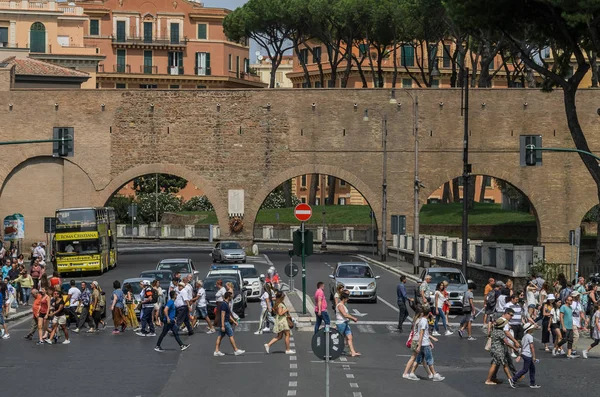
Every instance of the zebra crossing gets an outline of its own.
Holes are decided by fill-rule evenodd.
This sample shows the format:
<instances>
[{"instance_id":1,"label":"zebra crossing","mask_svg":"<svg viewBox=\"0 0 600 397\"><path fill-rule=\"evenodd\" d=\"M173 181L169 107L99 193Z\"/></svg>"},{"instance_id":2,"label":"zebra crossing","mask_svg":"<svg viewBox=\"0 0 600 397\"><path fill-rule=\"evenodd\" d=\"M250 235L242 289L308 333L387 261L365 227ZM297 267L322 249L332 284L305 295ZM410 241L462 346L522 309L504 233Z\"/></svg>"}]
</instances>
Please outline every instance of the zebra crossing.
<instances>
[{"instance_id":1,"label":"zebra crossing","mask_svg":"<svg viewBox=\"0 0 600 397\"><path fill-rule=\"evenodd\" d=\"M374 321L372 322L367 322L363 323L351 324L353 334L398 334L397 323L393 322L379 321ZM251 320L239 319L239 325L234 328L236 333L255 332L257 329L259 321L255 320ZM301 327L297 328L297 332L313 332L313 326L307 327ZM410 324L405 324L405 329L410 330Z\"/></svg>"}]
</instances>

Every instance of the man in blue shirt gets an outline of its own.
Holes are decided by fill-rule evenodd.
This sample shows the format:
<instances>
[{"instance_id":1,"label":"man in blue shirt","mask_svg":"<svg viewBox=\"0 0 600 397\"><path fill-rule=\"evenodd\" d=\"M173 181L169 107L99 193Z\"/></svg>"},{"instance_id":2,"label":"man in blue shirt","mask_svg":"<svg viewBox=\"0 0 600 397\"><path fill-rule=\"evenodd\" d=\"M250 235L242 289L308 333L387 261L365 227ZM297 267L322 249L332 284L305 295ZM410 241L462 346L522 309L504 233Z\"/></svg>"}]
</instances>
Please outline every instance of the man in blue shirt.
<instances>
[{"instance_id":1,"label":"man in blue shirt","mask_svg":"<svg viewBox=\"0 0 600 397\"><path fill-rule=\"evenodd\" d=\"M402 332L402 326L405 320L408 315L408 311L406 305L407 301L411 301L414 299L408 298L405 286L406 282L406 276L402 275L400 278L400 282L397 287L397 302L399 310L399 315L398 328L399 332Z\"/></svg>"},{"instance_id":2,"label":"man in blue shirt","mask_svg":"<svg viewBox=\"0 0 600 397\"><path fill-rule=\"evenodd\" d=\"M176 291L170 291L169 297L171 297L166 304L163 309L165 318L165 322L160 336L157 342L157 346L153 349L158 352L163 352L161 345L163 338L167 335L169 331L172 331L175 338L180 347L181 352L185 350L189 347L189 344L183 344L178 334L178 328L175 317L176 311L174 300L177 295Z\"/></svg>"}]
</instances>

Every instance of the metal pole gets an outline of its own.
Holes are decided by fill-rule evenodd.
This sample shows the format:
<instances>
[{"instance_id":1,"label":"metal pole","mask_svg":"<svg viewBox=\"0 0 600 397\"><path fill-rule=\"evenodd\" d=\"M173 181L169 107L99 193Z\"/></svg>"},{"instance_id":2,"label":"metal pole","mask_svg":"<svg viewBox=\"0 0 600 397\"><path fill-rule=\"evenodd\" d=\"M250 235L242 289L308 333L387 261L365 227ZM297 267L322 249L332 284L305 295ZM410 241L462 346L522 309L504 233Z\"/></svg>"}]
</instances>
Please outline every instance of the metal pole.
<instances>
[{"instance_id":1,"label":"metal pole","mask_svg":"<svg viewBox=\"0 0 600 397\"><path fill-rule=\"evenodd\" d=\"M465 278L468 278L467 273L468 254L469 250L468 243L468 220L469 176L470 173L468 160L469 120L469 69L465 68L463 88L464 88L464 127L463 150L463 205L462 228L462 271Z\"/></svg>"},{"instance_id":2,"label":"metal pole","mask_svg":"<svg viewBox=\"0 0 600 397\"><path fill-rule=\"evenodd\" d=\"M158 186L158 173L156 173L155 176L155 221L157 226L159 230L159 232L158 236L160 237L162 232L161 233L161 228L159 227L158 212L158 195L159 191Z\"/></svg>"},{"instance_id":3,"label":"metal pole","mask_svg":"<svg viewBox=\"0 0 600 397\"><path fill-rule=\"evenodd\" d=\"M387 257L387 189L387 114L384 114L383 117L382 129L383 139L383 170L382 193L382 241L381 248L382 246L381 259L382 261L386 261Z\"/></svg>"},{"instance_id":4,"label":"metal pole","mask_svg":"<svg viewBox=\"0 0 600 397\"><path fill-rule=\"evenodd\" d=\"M324 396L329 397L330 382L329 375L330 350L330 330L329 325L325 324L325 348L326 376L326 381L325 379L326 386L326 392Z\"/></svg>"},{"instance_id":5,"label":"metal pole","mask_svg":"<svg viewBox=\"0 0 600 397\"><path fill-rule=\"evenodd\" d=\"M575 280L577 280L578 279L579 271L580 248L581 234L581 229L582 228L578 227L576 232L576 236L579 236L579 238L576 238L576 261L575 276Z\"/></svg>"},{"instance_id":6,"label":"metal pole","mask_svg":"<svg viewBox=\"0 0 600 397\"><path fill-rule=\"evenodd\" d=\"M569 242L571 243L571 258L570 262L571 266L570 267L570 272L572 276L574 273L574 262L573 258L574 252L573 254L574 246L574 242L575 238L573 235L573 241Z\"/></svg>"},{"instance_id":7,"label":"metal pole","mask_svg":"<svg viewBox=\"0 0 600 397\"><path fill-rule=\"evenodd\" d=\"M303 309L303 314L306 314L306 279L305 256L305 224L303 221L301 224L301 239L302 250L301 254L302 266L302 279Z\"/></svg>"},{"instance_id":8,"label":"metal pole","mask_svg":"<svg viewBox=\"0 0 600 397\"><path fill-rule=\"evenodd\" d=\"M418 96L415 96L414 101L414 118L413 122L414 138L414 152L415 157L414 162L414 225L413 248L413 258L414 274L417 274L420 261L420 239L419 228L420 224L419 217L419 193L420 189L418 156L419 150L418 114Z\"/></svg>"},{"instance_id":9,"label":"metal pole","mask_svg":"<svg viewBox=\"0 0 600 397\"><path fill-rule=\"evenodd\" d=\"M326 211L322 211L322 233L321 250L327 250L326 233L326 223L325 221Z\"/></svg>"},{"instance_id":10,"label":"metal pole","mask_svg":"<svg viewBox=\"0 0 600 397\"><path fill-rule=\"evenodd\" d=\"M373 212L372 209L370 213L371 223L370 237L372 240L372 255L374 256L376 255L375 242L374 222Z\"/></svg>"}]
</instances>

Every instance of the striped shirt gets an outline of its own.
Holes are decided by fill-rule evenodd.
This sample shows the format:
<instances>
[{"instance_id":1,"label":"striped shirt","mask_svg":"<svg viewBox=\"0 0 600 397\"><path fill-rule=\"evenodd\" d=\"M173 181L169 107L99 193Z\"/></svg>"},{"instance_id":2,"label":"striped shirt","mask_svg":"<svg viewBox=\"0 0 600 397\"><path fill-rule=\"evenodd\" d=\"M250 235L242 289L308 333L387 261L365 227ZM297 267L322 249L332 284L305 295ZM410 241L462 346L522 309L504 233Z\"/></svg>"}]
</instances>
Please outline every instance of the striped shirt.
<instances>
[{"instance_id":1,"label":"striped shirt","mask_svg":"<svg viewBox=\"0 0 600 397\"><path fill-rule=\"evenodd\" d=\"M514 315L513 316L509 321L509 325L522 325L522 307L518 304L508 303L505 308L510 308L514 311Z\"/></svg>"}]
</instances>

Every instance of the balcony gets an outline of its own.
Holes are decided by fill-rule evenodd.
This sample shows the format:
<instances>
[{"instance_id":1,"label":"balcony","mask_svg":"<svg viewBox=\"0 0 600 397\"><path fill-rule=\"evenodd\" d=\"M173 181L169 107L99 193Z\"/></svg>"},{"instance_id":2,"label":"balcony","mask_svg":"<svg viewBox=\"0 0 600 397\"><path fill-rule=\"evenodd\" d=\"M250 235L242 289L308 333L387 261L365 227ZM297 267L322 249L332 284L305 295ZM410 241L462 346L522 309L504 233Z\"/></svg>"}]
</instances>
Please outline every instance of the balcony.
<instances>
[{"instance_id":1,"label":"balcony","mask_svg":"<svg viewBox=\"0 0 600 397\"><path fill-rule=\"evenodd\" d=\"M155 37L133 36L124 37L120 36L112 36L112 46L118 48L129 48L152 49L182 49L186 47L188 41L187 37L182 38L168 37L163 37L159 36Z\"/></svg>"},{"instance_id":2,"label":"balcony","mask_svg":"<svg viewBox=\"0 0 600 397\"><path fill-rule=\"evenodd\" d=\"M184 75L184 68L181 66L167 66L167 70L169 75Z\"/></svg>"},{"instance_id":3,"label":"balcony","mask_svg":"<svg viewBox=\"0 0 600 397\"><path fill-rule=\"evenodd\" d=\"M22 1L0 1L0 10L12 10L20 12L57 12L62 13L65 15L76 15L80 16L83 15L83 7L63 5L54 1L34 2L24 0Z\"/></svg>"},{"instance_id":4,"label":"balcony","mask_svg":"<svg viewBox=\"0 0 600 397\"><path fill-rule=\"evenodd\" d=\"M229 77L232 77L237 79L255 82L260 82L261 80L259 76L255 73L247 72L239 71L241 72L230 71L229 73Z\"/></svg>"},{"instance_id":5,"label":"balcony","mask_svg":"<svg viewBox=\"0 0 600 397\"><path fill-rule=\"evenodd\" d=\"M196 69L196 73L195 74L199 76L210 76L211 74L211 69L209 66L208 68L204 67L198 67L194 69Z\"/></svg>"},{"instance_id":6,"label":"balcony","mask_svg":"<svg viewBox=\"0 0 600 397\"><path fill-rule=\"evenodd\" d=\"M140 65L140 73L147 74L158 74L158 67L155 65Z\"/></svg>"}]
</instances>

